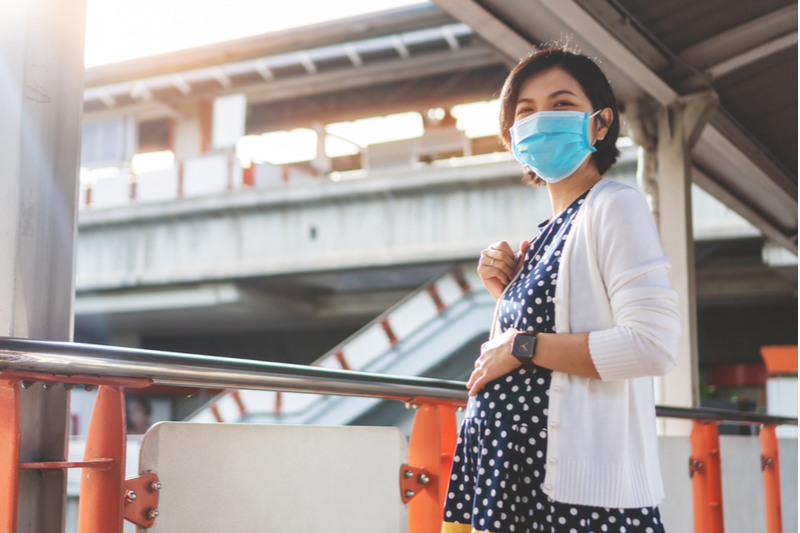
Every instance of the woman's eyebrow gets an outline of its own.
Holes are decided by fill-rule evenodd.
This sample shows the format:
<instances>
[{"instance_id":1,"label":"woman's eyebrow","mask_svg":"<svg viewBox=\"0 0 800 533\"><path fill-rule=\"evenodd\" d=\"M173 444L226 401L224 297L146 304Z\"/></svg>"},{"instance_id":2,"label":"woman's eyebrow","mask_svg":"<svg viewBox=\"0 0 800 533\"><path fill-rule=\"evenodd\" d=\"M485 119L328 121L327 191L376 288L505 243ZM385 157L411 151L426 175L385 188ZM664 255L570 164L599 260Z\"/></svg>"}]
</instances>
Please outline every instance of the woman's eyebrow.
<instances>
[{"instance_id":1,"label":"woman's eyebrow","mask_svg":"<svg viewBox=\"0 0 800 533\"><path fill-rule=\"evenodd\" d=\"M564 89L556 91L554 93L550 94L549 98L554 98L557 96L564 94L568 94L577 97L577 95L571 91Z\"/></svg>"}]
</instances>

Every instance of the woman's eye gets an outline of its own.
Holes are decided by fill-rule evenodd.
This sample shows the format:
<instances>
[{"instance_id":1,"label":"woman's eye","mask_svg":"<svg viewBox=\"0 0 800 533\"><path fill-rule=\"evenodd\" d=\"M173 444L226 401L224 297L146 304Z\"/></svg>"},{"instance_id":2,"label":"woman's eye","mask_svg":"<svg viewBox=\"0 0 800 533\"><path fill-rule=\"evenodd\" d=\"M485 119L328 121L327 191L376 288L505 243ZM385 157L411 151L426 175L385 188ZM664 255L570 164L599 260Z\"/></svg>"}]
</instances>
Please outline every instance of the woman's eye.
<instances>
[{"instance_id":1,"label":"woman's eye","mask_svg":"<svg viewBox=\"0 0 800 533\"><path fill-rule=\"evenodd\" d=\"M517 111L517 116L533 112L534 111L530 108L522 108Z\"/></svg>"},{"instance_id":2,"label":"woman's eye","mask_svg":"<svg viewBox=\"0 0 800 533\"><path fill-rule=\"evenodd\" d=\"M566 101L556 102L555 107L574 106L572 105L575 105L570 102Z\"/></svg>"}]
</instances>

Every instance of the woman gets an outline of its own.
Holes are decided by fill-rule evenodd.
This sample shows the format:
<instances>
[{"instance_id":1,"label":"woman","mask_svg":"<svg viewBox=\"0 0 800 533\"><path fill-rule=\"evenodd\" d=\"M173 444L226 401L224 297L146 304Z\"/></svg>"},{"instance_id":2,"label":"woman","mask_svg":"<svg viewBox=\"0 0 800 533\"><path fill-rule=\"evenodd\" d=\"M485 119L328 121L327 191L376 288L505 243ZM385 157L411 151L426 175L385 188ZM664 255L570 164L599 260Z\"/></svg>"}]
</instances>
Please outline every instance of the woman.
<instances>
[{"instance_id":1,"label":"woman","mask_svg":"<svg viewBox=\"0 0 800 533\"><path fill-rule=\"evenodd\" d=\"M445 503L443 533L548 531L576 533L603 532L649 533L664 532L657 506L664 496L658 460L652 376L667 374L676 363L680 328L675 295L667 276L669 262L660 246L658 234L644 198L637 190L601 177L618 159L619 114L611 87L595 62L564 47L538 50L520 62L506 80L501 96L501 137L506 146L523 165L526 183L548 186L554 216L539 225L539 234L530 242L522 241L518 256L506 242L495 243L482 252L477 272L497 303L490 340L484 344L468 383L470 399L458 440Z\"/></svg>"}]
</instances>

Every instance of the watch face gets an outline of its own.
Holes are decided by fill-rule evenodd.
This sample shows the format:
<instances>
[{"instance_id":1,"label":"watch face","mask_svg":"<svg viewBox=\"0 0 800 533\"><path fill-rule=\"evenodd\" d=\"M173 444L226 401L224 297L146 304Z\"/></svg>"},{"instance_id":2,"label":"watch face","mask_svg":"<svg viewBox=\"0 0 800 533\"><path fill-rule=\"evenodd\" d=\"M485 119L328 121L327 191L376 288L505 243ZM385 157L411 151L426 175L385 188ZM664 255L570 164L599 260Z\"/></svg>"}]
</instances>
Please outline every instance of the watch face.
<instances>
[{"instance_id":1,"label":"watch face","mask_svg":"<svg viewBox=\"0 0 800 533\"><path fill-rule=\"evenodd\" d=\"M532 357L536 340L533 335L519 334L515 338L512 353L515 356L520 357L531 358Z\"/></svg>"}]
</instances>

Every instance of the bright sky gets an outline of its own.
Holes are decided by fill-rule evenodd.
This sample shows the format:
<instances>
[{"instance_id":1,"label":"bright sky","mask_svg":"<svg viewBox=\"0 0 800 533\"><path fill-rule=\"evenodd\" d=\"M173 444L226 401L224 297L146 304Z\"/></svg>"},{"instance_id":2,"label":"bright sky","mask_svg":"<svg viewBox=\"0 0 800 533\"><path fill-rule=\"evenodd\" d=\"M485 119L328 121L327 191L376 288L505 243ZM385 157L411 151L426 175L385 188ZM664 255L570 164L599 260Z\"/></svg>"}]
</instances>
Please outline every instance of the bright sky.
<instances>
[{"instance_id":1,"label":"bright sky","mask_svg":"<svg viewBox=\"0 0 800 533\"><path fill-rule=\"evenodd\" d=\"M417 4L427 3L427 0L228 0L88 0L87 17L85 65L89 67L249 36Z\"/></svg>"}]
</instances>

